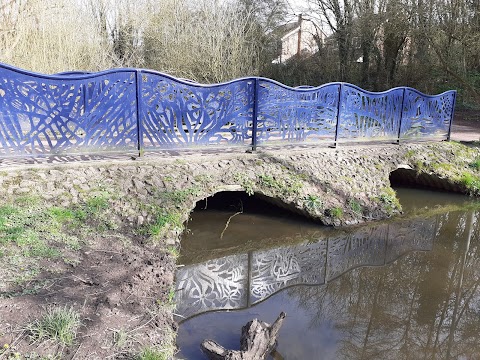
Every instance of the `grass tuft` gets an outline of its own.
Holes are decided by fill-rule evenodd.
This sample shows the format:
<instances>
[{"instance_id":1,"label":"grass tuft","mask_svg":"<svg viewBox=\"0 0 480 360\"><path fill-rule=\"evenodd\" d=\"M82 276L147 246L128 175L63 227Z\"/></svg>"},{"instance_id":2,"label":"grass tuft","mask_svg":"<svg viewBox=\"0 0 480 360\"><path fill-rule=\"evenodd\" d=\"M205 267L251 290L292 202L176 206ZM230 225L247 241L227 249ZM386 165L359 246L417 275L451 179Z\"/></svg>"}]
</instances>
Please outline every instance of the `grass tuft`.
<instances>
[{"instance_id":1,"label":"grass tuft","mask_svg":"<svg viewBox=\"0 0 480 360\"><path fill-rule=\"evenodd\" d=\"M152 348L145 348L136 358L136 360L169 360L170 358L169 352L167 352Z\"/></svg>"},{"instance_id":2,"label":"grass tuft","mask_svg":"<svg viewBox=\"0 0 480 360\"><path fill-rule=\"evenodd\" d=\"M360 203L357 200L353 199L349 199L348 204L353 212L359 214L363 213L362 212L362 207Z\"/></svg>"},{"instance_id":3,"label":"grass tuft","mask_svg":"<svg viewBox=\"0 0 480 360\"><path fill-rule=\"evenodd\" d=\"M383 188L381 193L379 197L379 201L384 205L386 210L391 214L397 209L399 210L401 209L401 205L396 195L396 191L391 188L387 187Z\"/></svg>"},{"instance_id":4,"label":"grass tuft","mask_svg":"<svg viewBox=\"0 0 480 360\"><path fill-rule=\"evenodd\" d=\"M115 347L121 349L125 347L128 341L129 336L128 332L127 332L123 330L114 330L113 335L113 340Z\"/></svg>"},{"instance_id":5,"label":"grass tuft","mask_svg":"<svg viewBox=\"0 0 480 360\"><path fill-rule=\"evenodd\" d=\"M152 237L157 238L163 235L167 229L171 227L179 229L183 229L183 225L181 219L181 214L176 211L164 212L166 211L160 211L156 216L153 222L147 226L146 231L147 234Z\"/></svg>"},{"instance_id":6,"label":"grass tuft","mask_svg":"<svg viewBox=\"0 0 480 360\"><path fill-rule=\"evenodd\" d=\"M469 164L469 168L470 167L476 170L480 170L480 157L476 157L474 161Z\"/></svg>"},{"instance_id":7,"label":"grass tuft","mask_svg":"<svg viewBox=\"0 0 480 360\"><path fill-rule=\"evenodd\" d=\"M35 321L29 325L28 330L31 335L31 337L34 341L51 340L67 346L72 345L75 338L77 330L80 325L80 318L78 313L71 308L63 307L65 308L51 307L46 312L42 318Z\"/></svg>"},{"instance_id":8,"label":"grass tuft","mask_svg":"<svg viewBox=\"0 0 480 360\"><path fill-rule=\"evenodd\" d=\"M340 219L343 218L343 209L339 207L333 207L335 208L330 208L325 210L325 215L336 219Z\"/></svg>"},{"instance_id":9,"label":"grass tuft","mask_svg":"<svg viewBox=\"0 0 480 360\"><path fill-rule=\"evenodd\" d=\"M460 179L460 183L466 188L471 195L480 195L480 177L467 172L464 172L461 177Z\"/></svg>"}]
</instances>

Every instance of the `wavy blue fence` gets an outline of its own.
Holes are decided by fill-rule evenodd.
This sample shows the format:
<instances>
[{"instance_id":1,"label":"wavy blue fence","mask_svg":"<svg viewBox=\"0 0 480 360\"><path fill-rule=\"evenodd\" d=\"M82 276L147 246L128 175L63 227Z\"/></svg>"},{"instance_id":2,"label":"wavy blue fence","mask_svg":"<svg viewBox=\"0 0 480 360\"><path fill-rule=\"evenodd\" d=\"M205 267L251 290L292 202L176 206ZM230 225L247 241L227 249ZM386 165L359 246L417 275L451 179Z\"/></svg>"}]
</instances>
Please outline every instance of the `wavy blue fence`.
<instances>
[{"instance_id":1,"label":"wavy blue fence","mask_svg":"<svg viewBox=\"0 0 480 360\"><path fill-rule=\"evenodd\" d=\"M115 151L139 151L215 145L231 145L252 146L282 143L327 141L336 144L343 141L365 141L417 139L449 140L457 91L449 91L431 97L409 87L400 87L378 93L369 92L348 83L331 83L316 87L307 86L292 88L269 79L256 77L243 78L221 84L203 85L150 70L136 69L114 69L97 73L67 72L51 75L39 74L0 64L0 156Z\"/></svg>"}]
</instances>

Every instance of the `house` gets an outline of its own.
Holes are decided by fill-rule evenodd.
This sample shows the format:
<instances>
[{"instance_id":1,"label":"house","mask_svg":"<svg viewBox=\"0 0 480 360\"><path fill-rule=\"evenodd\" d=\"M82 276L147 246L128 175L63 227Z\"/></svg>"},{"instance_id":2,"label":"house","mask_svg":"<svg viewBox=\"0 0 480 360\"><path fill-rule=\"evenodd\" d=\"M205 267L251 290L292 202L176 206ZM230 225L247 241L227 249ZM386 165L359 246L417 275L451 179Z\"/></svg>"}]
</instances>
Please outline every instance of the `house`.
<instances>
[{"instance_id":1,"label":"house","mask_svg":"<svg viewBox=\"0 0 480 360\"><path fill-rule=\"evenodd\" d=\"M298 17L298 21L286 24L278 28L275 32L279 35L280 39L278 47L278 56L271 63L278 64L284 63L294 56L296 55L315 54L318 50L318 42L323 43L324 35L318 28L313 21L303 19L301 13Z\"/></svg>"}]
</instances>

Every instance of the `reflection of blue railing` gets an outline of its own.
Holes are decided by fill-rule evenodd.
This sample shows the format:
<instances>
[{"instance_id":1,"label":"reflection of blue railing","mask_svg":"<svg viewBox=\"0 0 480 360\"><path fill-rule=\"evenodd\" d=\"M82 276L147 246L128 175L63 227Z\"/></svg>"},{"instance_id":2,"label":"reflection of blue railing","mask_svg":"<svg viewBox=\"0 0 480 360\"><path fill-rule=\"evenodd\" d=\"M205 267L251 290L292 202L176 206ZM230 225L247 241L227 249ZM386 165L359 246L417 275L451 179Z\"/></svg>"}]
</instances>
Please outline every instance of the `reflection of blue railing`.
<instances>
[{"instance_id":1,"label":"reflection of blue railing","mask_svg":"<svg viewBox=\"0 0 480 360\"><path fill-rule=\"evenodd\" d=\"M303 285L324 285L349 271L362 266L381 266L391 263L409 251L431 250L439 228L440 214L434 217L402 220L391 223L386 223L344 231L337 231L318 239L310 238L301 244L277 247L272 249L251 251L222 257L194 264L188 264L178 269L176 275L176 313L185 318L209 311L247 308L263 301L272 295L290 286Z\"/></svg>"},{"instance_id":2,"label":"reflection of blue railing","mask_svg":"<svg viewBox=\"0 0 480 360\"><path fill-rule=\"evenodd\" d=\"M316 87L303 86L292 88L266 78L253 77L243 78L220 84L204 85L153 71L140 69L114 69L97 73L73 72L45 75L31 72L0 64L0 156L33 154L74 153L89 151L137 151L211 145L236 145L253 146L288 142L347 141L394 140L426 138L449 139L454 107L456 91L448 91L436 96L425 95L412 88L401 87L378 93L371 93L348 83L331 83Z\"/></svg>"}]
</instances>

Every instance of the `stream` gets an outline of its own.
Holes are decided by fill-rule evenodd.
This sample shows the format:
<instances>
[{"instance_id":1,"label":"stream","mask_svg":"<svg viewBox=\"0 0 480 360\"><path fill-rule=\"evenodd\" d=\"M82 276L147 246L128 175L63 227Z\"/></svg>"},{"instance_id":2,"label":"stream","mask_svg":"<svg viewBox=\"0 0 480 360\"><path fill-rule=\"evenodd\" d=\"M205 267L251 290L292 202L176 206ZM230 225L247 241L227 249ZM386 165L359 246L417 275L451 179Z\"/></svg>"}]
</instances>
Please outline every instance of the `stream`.
<instances>
[{"instance_id":1,"label":"stream","mask_svg":"<svg viewBox=\"0 0 480 360\"><path fill-rule=\"evenodd\" d=\"M176 279L176 320L180 323L177 342L179 348L178 359L206 359L199 347L203 339L212 339L228 349L238 349L242 326L255 317L271 324L282 310L288 314L279 333L275 359L480 359L480 203L466 196L421 190L397 188L397 193L404 211L403 215L389 220L340 229L322 226L282 211L266 211L264 207L238 205L228 209L218 209L214 205L204 210L200 207L193 214L183 239Z\"/></svg>"}]
</instances>

